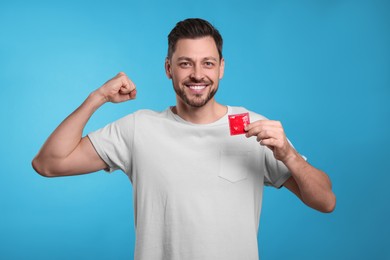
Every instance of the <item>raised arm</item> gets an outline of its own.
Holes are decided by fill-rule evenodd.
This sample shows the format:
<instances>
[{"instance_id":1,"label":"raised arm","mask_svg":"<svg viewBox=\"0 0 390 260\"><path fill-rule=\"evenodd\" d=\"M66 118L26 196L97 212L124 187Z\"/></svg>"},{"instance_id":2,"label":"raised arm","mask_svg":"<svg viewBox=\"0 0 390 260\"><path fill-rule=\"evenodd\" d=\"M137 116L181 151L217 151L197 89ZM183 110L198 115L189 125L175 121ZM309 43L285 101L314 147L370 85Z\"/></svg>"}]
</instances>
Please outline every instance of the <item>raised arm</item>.
<instances>
[{"instance_id":1,"label":"raised arm","mask_svg":"<svg viewBox=\"0 0 390 260\"><path fill-rule=\"evenodd\" d=\"M332 190L331 182L326 173L314 167L304 160L292 146L288 142L281 123L277 121L267 120L262 120L249 124L246 129L247 131L246 137L256 136L261 145L265 145L272 150L275 158L283 162L290 171L292 175L283 185L300 198L304 203L313 208L322 212L331 212L334 210L336 202L336 198Z\"/></svg>"},{"instance_id":2,"label":"raised arm","mask_svg":"<svg viewBox=\"0 0 390 260\"><path fill-rule=\"evenodd\" d=\"M107 167L106 163L99 157L88 137L82 137L83 130L89 119L96 110L106 102L110 102L117 103L135 99L136 95L136 89L134 84L125 74L121 72L101 86L100 88L91 93L83 103L57 127L44 144L32 162L33 169L43 176L50 177L76 175L98 171Z\"/></svg>"}]
</instances>

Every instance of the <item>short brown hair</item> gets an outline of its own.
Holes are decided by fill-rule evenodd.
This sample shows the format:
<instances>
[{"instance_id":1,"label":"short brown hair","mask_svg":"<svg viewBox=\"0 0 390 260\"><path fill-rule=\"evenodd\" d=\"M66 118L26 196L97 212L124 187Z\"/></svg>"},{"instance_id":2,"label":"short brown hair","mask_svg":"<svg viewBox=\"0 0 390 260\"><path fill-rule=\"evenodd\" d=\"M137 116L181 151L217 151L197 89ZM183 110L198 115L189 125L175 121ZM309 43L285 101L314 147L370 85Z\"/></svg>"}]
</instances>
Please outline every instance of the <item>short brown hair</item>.
<instances>
[{"instance_id":1,"label":"short brown hair","mask_svg":"<svg viewBox=\"0 0 390 260\"><path fill-rule=\"evenodd\" d=\"M196 18L191 18L178 22L169 34L168 37L168 54L167 56L170 60L173 54L176 49L176 45L179 39L195 39L204 37L209 36L213 37L219 54L220 59L222 59L222 52L223 40L218 30L207 21L202 19Z\"/></svg>"}]
</instances>

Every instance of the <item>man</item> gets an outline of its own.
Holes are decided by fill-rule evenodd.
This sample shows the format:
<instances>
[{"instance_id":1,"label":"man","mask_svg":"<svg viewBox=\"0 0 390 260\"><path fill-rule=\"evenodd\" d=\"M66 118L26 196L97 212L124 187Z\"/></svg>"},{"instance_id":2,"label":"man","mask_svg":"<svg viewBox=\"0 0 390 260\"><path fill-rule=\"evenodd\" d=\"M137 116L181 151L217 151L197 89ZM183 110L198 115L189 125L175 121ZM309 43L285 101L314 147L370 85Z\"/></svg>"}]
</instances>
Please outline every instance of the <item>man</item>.
<instances>
[{"instance_id":1,"label":"man","mask_svg":"<svg viewBox=\"0 0 390 260\"><path fill-rule=\"evenodd\" d=\"M199 19L188 19L178 23L168 36L168 55L165 62L166 76L172 80L177 99L176 105L162 112L140 110L82 138L83 129L92 114L105 102L122 102L136 98L136 87L124 73L120 73L90 94L83 104L61 123L48 139L33 161L33 168L44 177L63 176L94 172L103 169L110 171L120 169L128 175L133 185L136 229L136 244L135 259L258 259L257 234L260 216L263 185L285 186L309 206L323 212L332 212L335 206L335 197L331 189L331 182L325 173L308 164L288 142L280 122L269 120L253 112L249 112L251 123L245 127L245 135L229 135L228 115L248 112L245 108L225 106L216 102L214 96L224 72L224 59L222 55L222 38L217 30L206 21Z\"/></svg>"}]
</instances>

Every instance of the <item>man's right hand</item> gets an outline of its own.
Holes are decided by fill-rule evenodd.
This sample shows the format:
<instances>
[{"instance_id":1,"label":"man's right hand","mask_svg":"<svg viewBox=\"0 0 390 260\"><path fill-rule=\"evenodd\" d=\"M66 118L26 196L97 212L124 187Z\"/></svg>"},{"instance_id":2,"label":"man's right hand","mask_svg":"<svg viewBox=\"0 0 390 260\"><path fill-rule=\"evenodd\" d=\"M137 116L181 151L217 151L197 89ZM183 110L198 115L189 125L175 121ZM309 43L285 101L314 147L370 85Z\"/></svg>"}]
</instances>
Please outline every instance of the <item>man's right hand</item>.
<instances>
[{"instance_id":1,"label":"man's right hand","mask_svg":"<svg viewBox=\"0 0 390 260\"><path fill-rule=\"evenodd\" d=\"M102 97L103 97L106 102L118 103L134 99L136 98L136 87L134 83L129 79L125 73L121 72L116 75L116 76L105 83L98 89L94 92Z\"/></svg>"}]
</instances>

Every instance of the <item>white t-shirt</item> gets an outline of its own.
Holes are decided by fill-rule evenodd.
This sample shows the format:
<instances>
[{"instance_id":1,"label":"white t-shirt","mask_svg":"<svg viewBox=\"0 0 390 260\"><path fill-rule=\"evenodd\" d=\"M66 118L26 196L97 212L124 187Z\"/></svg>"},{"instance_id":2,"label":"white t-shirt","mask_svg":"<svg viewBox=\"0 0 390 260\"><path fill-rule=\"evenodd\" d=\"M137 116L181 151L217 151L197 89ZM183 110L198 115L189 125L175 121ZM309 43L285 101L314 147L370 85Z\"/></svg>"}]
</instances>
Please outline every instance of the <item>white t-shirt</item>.
<instances>
[{"instance_id":1,"label":"white t-shirt","mask_svg":"<svg viewBox=\"0 0 390 260\"><path fill-rule=\"evenodd\" d=\"M125 117L99 130L88 135L97 152L109 166L109 171L120 169L128 175L133 185L136 234L136 242L135 259L144 260L191 260L195 259L210 260L244 260L258 259L257 235L260 217L263 188L264 184L279 187L289 178L290 174L284 164L274 158L271 150L258 144L255 137L247 138L243 135L230 136L227 114L235 114L249 112L251 122L266 118L240 107L228 107L228 113L214 123L201 125L189 123L173 113L170 109L160 112L141 110Z\"/></svg>"}]
</instances>

